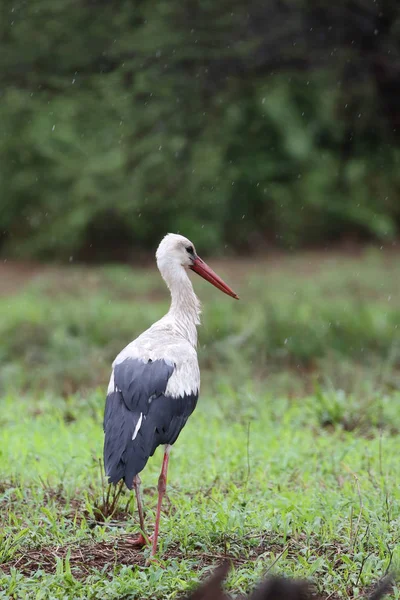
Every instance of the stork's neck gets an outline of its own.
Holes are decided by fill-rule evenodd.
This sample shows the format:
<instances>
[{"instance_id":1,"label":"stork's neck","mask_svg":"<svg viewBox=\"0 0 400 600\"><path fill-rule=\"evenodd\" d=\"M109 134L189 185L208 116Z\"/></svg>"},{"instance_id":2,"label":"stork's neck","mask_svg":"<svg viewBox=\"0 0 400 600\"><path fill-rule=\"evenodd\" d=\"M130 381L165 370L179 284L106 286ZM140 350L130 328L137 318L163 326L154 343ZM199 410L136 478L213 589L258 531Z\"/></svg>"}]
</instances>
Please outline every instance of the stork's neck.
<instances>
[{"instance_id":1,"label":"stork's neck","mask_svg":"<svg viewBox=\"0 0 400 600\"><path fill-rule=\"evenodd\" d=\"M179 270L175 270L172 277L167 273L162 274L171 292L171 304L168 316L173 320L174 326L193 346L197 346L197 331L196 326L200 324L200 318L201 308L199 300L194 292L192 284L185 269L182 266Z\"/></svg>"}]
</instances>

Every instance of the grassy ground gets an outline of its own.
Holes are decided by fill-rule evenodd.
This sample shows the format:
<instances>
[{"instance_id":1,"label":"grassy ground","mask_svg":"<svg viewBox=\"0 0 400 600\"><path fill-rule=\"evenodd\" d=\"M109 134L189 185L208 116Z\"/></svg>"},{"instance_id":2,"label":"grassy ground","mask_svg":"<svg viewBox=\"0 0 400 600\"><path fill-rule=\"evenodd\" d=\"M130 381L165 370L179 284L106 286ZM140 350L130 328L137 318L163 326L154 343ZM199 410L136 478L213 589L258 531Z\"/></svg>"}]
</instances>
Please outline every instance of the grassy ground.
<instances>
[{"instance_id":1,"label":"grassy ground","mask_svg":"<svg viewBox=\"0 0 400 600\"><path fill-rule=\"evenodd\" d=\"M357 597L389 568L399 564L400 496L398 481L400 466L400 257L371 250L353 258L344 255L304 256L255 263L217 263L218 270L242 297L236 303L196 278L195 286L205 305L200 350L203 380L201 400L171 453L168 496L161 524L160 565L144 566L148 551L136 552L128 541L138 527L132 496L124 489L116 502L106 489L99 461L102 450L102 414L109 364L119 349L166 310L168 299L158 275L123 267L46 269L23 273L27 286L12 287L12 265L0 299L0 598L175 598L191 587L225 556L235 564L226 585L233 595L246 591L267 571L312 578L324 597ZM143 473L148 526L152 527L156 501L156 484L162 456L158 451Z\"/></svg>"}]
</instances>

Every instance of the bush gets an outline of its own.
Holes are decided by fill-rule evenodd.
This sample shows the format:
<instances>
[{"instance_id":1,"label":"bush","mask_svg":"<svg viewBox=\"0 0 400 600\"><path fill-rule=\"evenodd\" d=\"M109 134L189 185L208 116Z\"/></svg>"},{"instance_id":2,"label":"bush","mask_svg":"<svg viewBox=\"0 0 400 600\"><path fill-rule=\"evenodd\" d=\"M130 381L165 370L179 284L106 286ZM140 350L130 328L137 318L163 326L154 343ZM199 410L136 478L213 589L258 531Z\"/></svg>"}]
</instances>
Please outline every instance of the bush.
<instances>
[{"instance_id":1,"label":"bush","mask_svg":"<svg viewBox=\"0 0 400 600\"><path fill-rule=\"evenodd\" d=\"M99 1L73 3L69 0L16 5L10 0L2 2L0 66L2 134L0 138L0 225L4 251L13 255L68 259L71 255L124 258L134 249L151 248L167 230L180 231L196 239L199 248L221 249L227 243L235 250L252 250L268 243L286 247L323 243L348 236L391 241L399 232L400 151L395 142L396 115L390 77L396 82L400 50L397 36L398 8L384 10L364 0L351 7L343 0L333 7L320 0L310 12L306 2L272 2L267 5L255 0L246 6L236 0L216 4L209 0L194 4L189 12L177 0L156 5L146 0L138 6L119 0L112 5ZM382 56L389 68L378 76L375 66ZM324 22L334 33L331 40L325 35ZM334 56L321 64L319 56Z\"/></svg>"}]
</instances>

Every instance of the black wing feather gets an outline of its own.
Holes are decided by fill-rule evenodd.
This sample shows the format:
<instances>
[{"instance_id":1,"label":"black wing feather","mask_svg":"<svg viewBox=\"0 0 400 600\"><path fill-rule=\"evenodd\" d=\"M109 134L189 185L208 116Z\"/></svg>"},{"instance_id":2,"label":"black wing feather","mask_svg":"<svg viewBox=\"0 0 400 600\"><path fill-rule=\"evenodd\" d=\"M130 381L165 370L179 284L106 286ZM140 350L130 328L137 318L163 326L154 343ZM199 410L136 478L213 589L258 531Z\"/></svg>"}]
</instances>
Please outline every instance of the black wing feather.
<instances>
[{"instance_id":1,"label":"black wing feather","mask_svg":"<svg viewBox=\"0 0 400 600\"><path fill-rule=\"evenodd\" d=\"M131 490L135 475L143 469L148 459L160 444L173 444L197 404L198 393L174 398L165 395L166 387L175 367L163 360L145 362L129 358L114 367L114 390L107 395L104 419L105 442L104 447L104 460L105 470L110 482L116 483L122 478ZM135 437L134 435L139 419L142 420Z\"/></svg>"},{"instance_id":2,"label":"black wing feather","mask_svg":"<svg viewBox=\"0 0 400 600\"><path fill-rule=\"evenodd\" d=\"M153 396L158 396L163 393L166 389L168 381L174 370L174 365L170 364L163 360L159 360L144 362L137 359L128 359L116 365L114 369L114 379L115 385L122 393L123 398L126 405L129 410L134 411L138 409L143 413L148 405L148 399Z\"/></svg>"}]
</instances>

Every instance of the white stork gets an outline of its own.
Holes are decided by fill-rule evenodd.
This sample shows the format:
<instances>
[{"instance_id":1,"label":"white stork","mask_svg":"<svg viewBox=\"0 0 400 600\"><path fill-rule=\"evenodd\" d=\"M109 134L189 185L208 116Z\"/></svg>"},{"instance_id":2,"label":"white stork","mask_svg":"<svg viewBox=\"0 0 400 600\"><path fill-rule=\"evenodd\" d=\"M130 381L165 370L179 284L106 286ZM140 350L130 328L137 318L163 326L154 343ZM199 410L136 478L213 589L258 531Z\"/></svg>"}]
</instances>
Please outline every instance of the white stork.
<instances>
[{"instance_id":1,"label":"white stork","mask_svg":"<svg viewBox=\"0 0 400 600\"><path fill-rule=\"evenodd\" d=\"M200 376L196 349L197 341L197 327L200 323L200 303L194 292L188 273L189 268L233 298L239 298L208 265L198 256L192 243L185 237L175 234L168 234L163 238L156 252L157 266L171 293L171 305L167 314L123 349L115 359L108 389L104 417L104 466L110 483L117 484L122 478L129 489L135 488L141 532L135 543L143 546L146 542L139 474L160 444L166 445L160 477L158 481L158 503L151 555L156 554L162 500L166 490L168 461L171 447L178 437L188 418L195 409L199 394Z\"/></svg>"}]
</instances>

